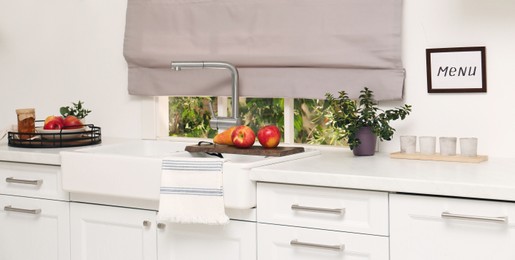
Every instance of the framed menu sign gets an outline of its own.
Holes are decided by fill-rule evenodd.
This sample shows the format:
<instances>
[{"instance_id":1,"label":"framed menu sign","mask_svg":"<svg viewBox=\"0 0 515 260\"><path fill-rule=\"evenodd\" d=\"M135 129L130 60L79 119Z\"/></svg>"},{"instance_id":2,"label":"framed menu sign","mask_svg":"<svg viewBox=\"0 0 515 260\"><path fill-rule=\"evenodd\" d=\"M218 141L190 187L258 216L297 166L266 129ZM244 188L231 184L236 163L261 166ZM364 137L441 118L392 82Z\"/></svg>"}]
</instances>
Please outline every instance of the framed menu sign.
<instances>
[{"instance_id":1,"label":"framed menu sign","mask_svg":"<svg viewBox=\"0 0 515 260\"><path fill-rule=\"evenodd\" d=\"M429 93L449 93L472 92L487 92L486 75L486 60L485 47L459 47L457 48L448 48L426 49L427 87Z\"/></svg>"}]
</instances>

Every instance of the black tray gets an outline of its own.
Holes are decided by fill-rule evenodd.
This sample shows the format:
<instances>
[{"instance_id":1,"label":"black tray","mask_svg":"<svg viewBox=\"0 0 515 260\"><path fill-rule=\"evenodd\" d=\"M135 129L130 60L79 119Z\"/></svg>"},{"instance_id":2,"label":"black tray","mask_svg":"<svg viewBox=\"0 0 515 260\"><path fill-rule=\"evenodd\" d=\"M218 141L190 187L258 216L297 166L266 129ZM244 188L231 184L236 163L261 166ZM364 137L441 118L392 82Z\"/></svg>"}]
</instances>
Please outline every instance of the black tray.
<instances>
[{"instance_id":1,"label":"black tray","mask_svg":"<svg viewBox=\"0 0 515 260\"><path fill-rule=\"evenodd\" d=\"M92 145L101 143L101 128L92 124L86 124L84 131L74 132L61 131L54 133L30 133L12 132L8 132L8 145L13 147L32 148L53 148L72 147ZM29 139L19 139L19 134L31 136Z\"/></svg>"}]
</instances>

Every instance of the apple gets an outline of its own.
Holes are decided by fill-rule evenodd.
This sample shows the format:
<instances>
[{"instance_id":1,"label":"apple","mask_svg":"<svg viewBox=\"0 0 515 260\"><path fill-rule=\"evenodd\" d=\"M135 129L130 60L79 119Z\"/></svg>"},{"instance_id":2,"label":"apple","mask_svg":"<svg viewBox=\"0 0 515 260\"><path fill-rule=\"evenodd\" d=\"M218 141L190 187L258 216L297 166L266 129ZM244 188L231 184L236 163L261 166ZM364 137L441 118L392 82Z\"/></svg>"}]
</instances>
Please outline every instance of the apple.
<instances>
[{"instance_id":1,"label":"apple","mask_svg":"<svg viewBox=\"0 0 515 260\"><path fill-rule=\"evenodd\" d=\"M43 127L43 129L48 130L53 130L62 129L64 125L64 119L60 116L50 116L46 117Z\"/></svg>"},{"instance_id":2,"label":"apple","mask_svg":"<svg viewBox=\"0 0 515 260\"><path fill-rule=\"evenodd\" d=\"M62 116L58 116L52 115L51 116L47 116L45 119L44 124L47 124L50 120L57 119L55 120L60 120L63 124L64 126L64 118Z\"/></svg>"},{"instance_id":3,"label":"apple","mask_svg":"<svg viewBox=\"0 0 515 260\"><path fill-rule=\"evenodd\" d=\"M64 118L64 128L70 129L79 128L83 127L83 125L81 121L76 117L74 116L69 115Z\"/></svg>"},{"instance_id":4,"label":"apple","mask_svg":"<svg viewBox=\"0 0 515 260\"><path fill-rule=\"evenodd\" d=\"M250 147L254 144L256 137L254 132L250 127L242 125L241 126L237 126L233 131L231 135L231 138L234 146L240 148L248 148Z\"/></svg>"},{"instance_id":5,"label":"apple","mask_svg":"<svg viewBox=\"0 0 515 260\"><path fill-rule=\"evenodd\" d=\"M259 143L265 148L272 148L277 147L280 141L281 137L281 133L278 127L274 125L267 125L259 129L257 136Z\"/></svg>"}]
</instances>

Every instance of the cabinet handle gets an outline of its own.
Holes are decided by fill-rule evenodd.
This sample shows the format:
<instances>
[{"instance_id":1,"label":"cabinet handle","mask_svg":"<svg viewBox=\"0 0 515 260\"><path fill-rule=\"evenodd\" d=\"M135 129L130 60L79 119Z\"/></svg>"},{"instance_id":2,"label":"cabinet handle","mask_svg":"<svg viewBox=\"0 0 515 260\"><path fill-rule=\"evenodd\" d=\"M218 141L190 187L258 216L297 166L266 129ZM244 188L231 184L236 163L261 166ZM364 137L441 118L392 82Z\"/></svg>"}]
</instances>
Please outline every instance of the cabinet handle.
<instances>
[{"instance_id":1,"label":"cabinet handle","mask_svg":"<svg viewBox=\"0 0 515 260\"><path fill-rule=\"evenodd\" d=\"M442 212L441 215L442 218L458 219L467 220L473 220L484 221L500 223L507 223L508 221L508 216L496 217L481 216L469 215L458 214L447 212Z\"/></svg>"},{"instance_id":2,"label":"cabinet handle","mask_svg":"<svg viewBox=\"0 0 515 260\"><path fill-rule=\"evenodd\" d=\"M143 222L143 226L147 228L150 228L151 226L151 221L145 220Z\"/></svg>"},{"instance_id":3,"label":"cabinet handle","mask_svg":"<svg viewBox=\"0 0 515 260\"><path fill-rule=\"evenodd\" d=\"M166 228L166 224L162 223L158 223L157 226L158 229L164 230Z\"/></svg>"},{"instance_id":4,"label":"cabinet handle","mask_svg":"<svg viewBox=\"0 0 515 260\"><path fill-rule=\"evenodd\" d=\"M32 214L36 215L41 213L41 209L29 209L17 208L13 207L10 205L6 206L4 208L5 212L6 211L22 213Z\"/></svg>"},{"instance_id":5,"label":"cabinet handle","mask_svg":"<svg viewBox=\"0 0 515 260\"><path fill-rule=\"evenodd\" d=\"M302 206L295 204L291 205L291 207L292 210L301 211L307 211L324 213L328 213L337 214L341 215L345 213L345 208L326 208L314 207Z\"/></svg>"},{"instance_id":6,"label":"cabinet handle","mask_svg":"<svg viewBox=\"0 0 515 260\"><path fill-rule=\"evenodd\" d=\"M301 242L296 239L290 241L290 245L293 246L307 247L325 249L342 251L345 249L345 245L344 244L336 245L331 245L319 244L315 243Z\"/></svg>"},{"instance_id":7,"label":"cabinet handle","mask_svg":"<svg viewBox=\"0 0 515 260\"><path fill-rule=\"evenodd\" d=\"M8 177L4 180L8 183L24 184L31 185L39 186L40 185L43 183L43 180L33 180L17 179L13 177Z\"/></svg>"}]
</instances>

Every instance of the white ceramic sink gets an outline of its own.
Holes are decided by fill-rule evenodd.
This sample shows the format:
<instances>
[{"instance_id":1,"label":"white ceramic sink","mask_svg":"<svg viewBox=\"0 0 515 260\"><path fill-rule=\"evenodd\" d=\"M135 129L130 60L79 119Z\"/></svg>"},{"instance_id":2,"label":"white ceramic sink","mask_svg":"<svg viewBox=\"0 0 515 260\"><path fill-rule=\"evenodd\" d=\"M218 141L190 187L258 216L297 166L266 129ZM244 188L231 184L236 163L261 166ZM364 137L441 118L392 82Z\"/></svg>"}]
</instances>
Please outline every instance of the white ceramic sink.
<instances>
[{"instance_id":1,"label":"white ceramic sink","mask_svg":"<svg viewBox=\"0 0 515 260\"><path fill-rule=\"evenodd\" d=\"M163 158L168 156L191 157L211 157L204 153L190 153L184 151L185 146L194 144L189 142L181 142L146 140L128 142L81 149L74 151L61 152L61 164L63 175L63 189L69 192L149 200L159 200L159 192L161 173L161 162ZM229 154L223 154L225 161L223 166L224 194L225 203L227 208L247 209L256 206L256 184L249 179L250 170L253 168L313 156L320 153L316 150L306 149L306 152L280 157L272 157Z\"/></svg>"}]
</instances>

